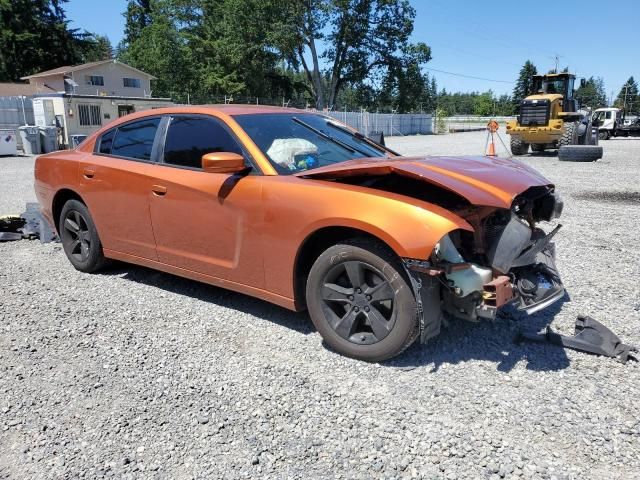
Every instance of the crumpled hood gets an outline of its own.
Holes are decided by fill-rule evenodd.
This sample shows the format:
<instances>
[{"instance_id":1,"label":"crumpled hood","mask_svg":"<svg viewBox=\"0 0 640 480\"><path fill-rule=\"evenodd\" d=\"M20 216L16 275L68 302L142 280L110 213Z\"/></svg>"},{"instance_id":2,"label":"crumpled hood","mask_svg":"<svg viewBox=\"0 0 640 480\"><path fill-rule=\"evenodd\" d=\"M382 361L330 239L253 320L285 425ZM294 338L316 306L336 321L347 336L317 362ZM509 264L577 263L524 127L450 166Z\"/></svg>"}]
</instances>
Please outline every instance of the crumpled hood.
<instances>
[{"instance_id":1,"label":"crumpled hood","mask_svg":"<svg viewBox=\"0 0 640 480\"><path fill-rule=\"evenodd\" d=\"M421 180L455 192L468 200L471 204L504 208L510 208L514 197L533 186L553 186L551 182L534 169L519 161L492 157L437 157L395 157L388 159L358 159L297 173L297 177L332 180L356 176L375 176L389 174L395 174Z\"/></svg>"}]
</instances>

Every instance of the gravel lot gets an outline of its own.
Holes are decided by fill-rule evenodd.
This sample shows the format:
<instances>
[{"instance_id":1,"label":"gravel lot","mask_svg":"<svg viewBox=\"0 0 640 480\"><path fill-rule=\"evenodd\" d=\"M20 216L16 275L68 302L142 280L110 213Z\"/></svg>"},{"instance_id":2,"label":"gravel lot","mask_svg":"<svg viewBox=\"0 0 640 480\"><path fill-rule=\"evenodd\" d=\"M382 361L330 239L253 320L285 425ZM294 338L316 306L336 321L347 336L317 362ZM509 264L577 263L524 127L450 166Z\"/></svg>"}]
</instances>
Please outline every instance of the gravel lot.
<instances>
[{"instance_id":1,"label":"gravel lot","mask_svg":"<svg viewBox=\"0 0 640 480\"><path fill-rule=\"evenodd\" d=\"M640 346L640 191L640 139L618 139L604 142L605 158L593 164L564 163L549 155L524 158L558 184L566 204L557 241L560 269L571 298L550 312L527 317L510 310L493 323L454 322L432 344L414 346L398 359L379 365L345 359L327 350L305 315L292 313L252 298L142 268L121 265L102 274L88 275L74 271L58 245L24 241L0 244L0 478L451 478L636 479L640 468L640 364L622 365L614 361L543 345L517 345L511 342L519 326L542 327L553 318L556 329L571 334L576 314L584 312L610 326L626 342ZM405 154L480 154L484 144L484 132L440 136L389 138L389 146ZM0 158L0 214L22 212L26 201L33 201L31 158Z\"/></svg>"}]
</instances>

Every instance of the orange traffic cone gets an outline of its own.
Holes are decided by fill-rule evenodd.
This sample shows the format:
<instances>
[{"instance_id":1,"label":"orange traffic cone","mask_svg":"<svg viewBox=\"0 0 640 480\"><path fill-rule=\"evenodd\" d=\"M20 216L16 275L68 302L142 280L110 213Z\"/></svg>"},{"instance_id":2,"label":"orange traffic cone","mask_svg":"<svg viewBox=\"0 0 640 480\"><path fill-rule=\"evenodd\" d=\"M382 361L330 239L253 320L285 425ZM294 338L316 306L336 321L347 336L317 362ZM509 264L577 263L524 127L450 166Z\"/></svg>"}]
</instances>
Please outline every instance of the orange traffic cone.
<instances>
[{"instance_id":1,"label":"orange traffic cone","mask_svg":"<svg viewBox=\"0 0 640 480\"><path fill-rule=\"evenodd\" d=\"M495 147L493 136L491 137L491 141L489 144L488 153L487 151L487 156L496 156L496 152Z\"/></svg>"}]
</instances>

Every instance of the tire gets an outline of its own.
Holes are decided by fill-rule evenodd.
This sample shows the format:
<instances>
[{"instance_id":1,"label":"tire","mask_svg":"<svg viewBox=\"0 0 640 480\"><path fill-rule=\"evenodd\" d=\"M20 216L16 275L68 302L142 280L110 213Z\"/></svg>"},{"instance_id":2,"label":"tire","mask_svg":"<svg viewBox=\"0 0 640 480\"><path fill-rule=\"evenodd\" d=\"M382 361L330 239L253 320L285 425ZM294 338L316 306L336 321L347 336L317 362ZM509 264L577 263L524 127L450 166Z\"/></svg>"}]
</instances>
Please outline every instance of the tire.
<instances>
[{"instance_id":1,"label":"tire","mask_svg":"<svg viewBox=\"0 0 640 480\"><path fill-rule=\"evenodd\" d=\"M564 145L566 146L561 146L558 152L558 158L562 161L585 162L593 162L603 157L603 149L601 146L587 145Z\"/></svg>"},{"instance_id":2,"label":"tire","mask_svg":"<svg viewBox=\"0 0 640 480\"><path fill-rule=\"evenodd\" d=\"M521 140L520 138L512 136L510 142L510 148L512 154L517 156L524 155L528 153L529 145Z\"/></svg>"},{"instance_id":3,"label":"tire","mask_svg":"<svg viewBox=\"0 0 640 480\"><path fill-rule=\"evenodd\" d=\"M561 137L558 142L558 147L570 145L576 145L578 142L578 122L564 122L564 131Z\"/></svg>"},{"instance_id":4,"label":"tire","mask_svg":"<svg viewBox=\"0 0 640 480\"><path fill-rule=\"evenodd\" d=\"M341 354L356 359L372 362L382 361L400 354L414 342L419 332L416 302L405 271L396 255L382 244L368 239L353 239L331 247L319 256L312 267L307 281L306 296L308 310L313 323L329 347Z\"/></svg>"},{"instance_id":5,"label":"tire","mask_svg":"<svg viewBox=\"0 0 640 480\"><path fill-rule=\"evenodd\" d=\"M532 152L543 152L545 149L546 144L531 144L531 148Z\"/></svg>"},{"instance_id":6,"label":"tire","mask_svg":"<svg viewBox=\"0 0 640 480\"><path fill-rule=\"evenodd\" d=\"M60 238L66 255L72 265L78 270L87 273L93 273L104 267L106 263L100 239L94 223L87 207L81 202L77 200L69 200L63 206L59 220L59 226Z\"/></svg>"},{"instance_id":7,"label":"tire","mask_svg":"<svg viewBox=\"0 0 640 480\"><path fill-rule=\"evenodd\" d=\"M607 130L600 130L599 133L599 139L602 140L608 140L610 137L610 132Z\"/></svg>"}]
</instances>

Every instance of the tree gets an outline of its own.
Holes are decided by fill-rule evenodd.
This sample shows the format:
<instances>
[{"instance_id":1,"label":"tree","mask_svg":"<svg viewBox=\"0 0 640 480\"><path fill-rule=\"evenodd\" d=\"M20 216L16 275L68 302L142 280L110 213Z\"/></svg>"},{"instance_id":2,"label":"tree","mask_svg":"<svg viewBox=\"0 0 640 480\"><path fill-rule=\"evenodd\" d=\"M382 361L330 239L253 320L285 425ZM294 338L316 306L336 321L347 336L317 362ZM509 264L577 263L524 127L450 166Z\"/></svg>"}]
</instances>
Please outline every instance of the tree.
<instances>
[{"instance_id":1,"label":"tree","mask_svg":"<svg viewBox=\"0 0 640 480\"><path fill-rule=\"evenodd\" d=\"M78 63L82 60L82 42L84 34L79 34L77 30L69 28L63 7L66 0L0 0L0 42L2 52L0 58L0 81L17 81L22 77L45 70Z\"/></svg>"},{"instance_id":2,"label":"tree","mask_svg":"<svg viewBox=\"0 0 640 480\"><path fill-rule=\"evenodd\" d=\"M527 60L519 72L519 76L513 91L513 103L520 106L521 101L533 91L533 76L537 74L537 69L533 63L529 60Z\"/></svg>"},{"instance_id":3,"label":"tree","mask_svg":"<svg viewBox=\"0 0 640 480\"><path fill-rule=\"evenodd\" d=\"M150 23L139 31L139 36L130 43L125 50L121 50L117 58L123 62L157 77L154 83L154 96L161 97L170 97L180 101L186 102L190 86L194 79L193 63L191 59L191 54L180 33L176 27L174 19L162 4L158 3L157 8L152 9Z\"/></svg>"},{"instance_id":4,"label":"tree","mask_svg":"<svg viewBox=\"0 0 640 480\"><path fill-rule=\"evenodd\" d=\"M152 15L151 0L129 0L124 14L125 20L124 34L121 47L125 48L140 38L143 29L152 23Z\"/></svg>"},{"instance_id":5,"label":"tree","mask_svg":"<svg viewBox=\"0 0 640 480\"><path fill-rule=\"evenodd\" d=\"M80 48L82 60L84 62L92 62L106 60L113 58L113 48L109 39L105 36L90 33L86 32L84 38L82 39Z\"/></svg>"},{"instance_id":6,"label":"tree","mask_svg":"<svg viewBox=\"0 0 640 480\"><path fill-rule=\"evenodd\" d=\"M317 108L332 107L342 86L348 83L356 84L368 77L384 76L389 68L407 68L411 63L422 64L429 60L431 55L429 47L423 43L411 44L408 39L413 30L415 11L407 0L289 0L281 3L274 25L279 28L272 38L277 39L277 46L295 67L301 67L307 77Z\"/></svg>"},{"instance_id":7,"label":"tree","mask_svg":"<svg viewBox=\"0 0 640 480\"><path fill-rule=\"evenodd\" d=\"M578 101L581 107L589 107L593 109L604 107L607 105L606 93L604 87L604 83L602 78L598 78L590 77L584 81L584 82L576 91L575 97Z\"/></svg>"},{"instance_id":8,"label":"tree","mask_svg":"<svg viewBox=\"0 0 640 480\"><path fill-rule=\"evenodd\" d=\"M614 103L614 105L620 108L625 108L629 112L634 112L640 110L640 98L638 86L632 75L622 87Z\"/></svg>"},{"instance_id":9,"label":"tree","mask_svg":"<svg viewBox=\"0 0 640 480\"><path fill-rule=\"evenodd\" d=\"M473 113L477 115L484 116L489 116L495 113L495 101L493 93L491 90L486 92L479 95L475 96L474 101Z\"/></svg>"}]
</instances>

